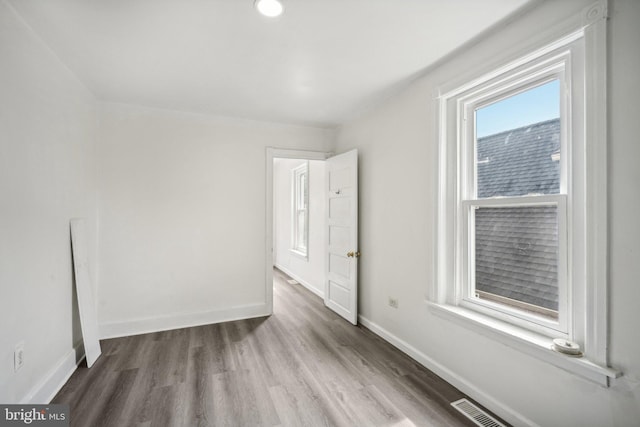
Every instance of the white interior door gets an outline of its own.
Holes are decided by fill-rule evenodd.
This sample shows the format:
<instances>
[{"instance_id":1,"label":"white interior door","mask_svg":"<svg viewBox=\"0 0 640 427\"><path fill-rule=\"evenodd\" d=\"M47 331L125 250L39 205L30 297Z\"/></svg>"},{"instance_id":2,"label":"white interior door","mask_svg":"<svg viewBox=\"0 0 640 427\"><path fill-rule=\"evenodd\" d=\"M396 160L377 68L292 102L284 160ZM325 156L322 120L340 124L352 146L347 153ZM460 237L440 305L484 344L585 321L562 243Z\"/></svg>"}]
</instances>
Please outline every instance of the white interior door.
<instances>
[{"instance_id":1,"label":"white interior door","mask_svg":"<svg viewBox=\"0 0 640 427\"><path fill-rule=\"evenodd\" d=\"M328 185L327 216L327 271L324 298L325 305L353 324L357 324L357 267L359 254L358 247L358 175L357 150L354 150L326 159Z\"/></svg>"}]
</instances>

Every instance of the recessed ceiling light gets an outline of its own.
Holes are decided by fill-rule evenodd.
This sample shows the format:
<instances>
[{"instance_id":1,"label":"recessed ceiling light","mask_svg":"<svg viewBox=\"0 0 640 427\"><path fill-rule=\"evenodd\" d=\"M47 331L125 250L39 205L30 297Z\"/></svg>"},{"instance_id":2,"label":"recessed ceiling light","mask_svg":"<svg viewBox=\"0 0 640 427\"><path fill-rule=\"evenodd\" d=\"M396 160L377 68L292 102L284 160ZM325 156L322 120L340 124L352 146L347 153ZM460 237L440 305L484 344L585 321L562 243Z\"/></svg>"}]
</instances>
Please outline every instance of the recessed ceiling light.
<instances>
[{"instance_id":1,"label":"recessed ceiling light","mask_svg":"<svg viewBox=\"0 0 640 427\"><path fill-rule=\"evenodd\" d=\"M263 15L269 17L276 17L282 14L283 10L283 4L278 0L255 0L254 4L257 10Z\"/></svg>"}]
</instances>

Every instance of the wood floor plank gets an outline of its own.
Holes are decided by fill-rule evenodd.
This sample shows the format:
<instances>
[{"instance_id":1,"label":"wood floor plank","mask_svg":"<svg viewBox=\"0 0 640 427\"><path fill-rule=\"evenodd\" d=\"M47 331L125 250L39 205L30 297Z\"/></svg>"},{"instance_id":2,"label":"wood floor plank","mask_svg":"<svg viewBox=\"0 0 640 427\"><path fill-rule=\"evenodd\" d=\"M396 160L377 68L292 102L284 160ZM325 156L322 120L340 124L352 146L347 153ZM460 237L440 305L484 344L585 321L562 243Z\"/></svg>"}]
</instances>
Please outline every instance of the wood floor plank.
<instances>
[{"instance_id":1,"label":"wood floor plank","mask_svg":"<svg viewBox=\"0 0 640 427\"><path fill-rule=\"evenodd\" d=\"M450 402L466 396L445 381L365 328L353 326L325 307L323 301L301 286L287 283L288 276L274 269L274 314L270 316L106 340L102 340L103 354L91 369L81 366L63 387L52 402L70 404L72 426L162 427L169 426L195 427L216 426L377 426L392 427L429 426L474 426L471 422L451 408Z\"/></svg>"},{"instance_id":2,"label":"wood floor plank","mask_svg":"<svg viewBox=\"0 0 640 427\"><path fill-rule=\"evenodd\" d=\"M213 375L214 425L225 425L270 426L279 425L280 421L272 401L269 397L267 388L261 382L257 373L250 370L241 369Z\"/></svg>"},{"instance_id":3,"label":"wood floor plank","mask_svg":"<svg viewBox=\"0 0 640 427\"><path fill-rule=\"evenodd\" d=\"M330 405L326 399L316 394L308 392L310 388L296 384L289 384L287 385L277 386L270 388L270 395L274 403L283 426L289 426L293 427L297 426L324 427L334 426L343 427L354 426L354 423L333 405Z\"/></svg>"},{"instance_id":4,"label":"wood floor plank","mask_svg":"<svg viewBox=\"0 0 640 427\"><path fill-rule=\"evenodd\" d=\"M178 399L178 386L162 386L154 389L151 398L151 405L154 409L151 415L151 427L178 427L182 425L182 420L178 419L176 412L174 410L176 399Z\"/></svg>"},{"instance_id":5,"label":"wood floor plank","mask_svg":"<svg viewBox=\"0 0 640 427\"><path fill-rule=\"evenodd\" d=\"M97 419L93 425L97 427L116 425L122 425L127 422L122 417L130 393L133 388L134 383L138 373L138 368L121 371L119 372L116 380L114 386L108 396L103 410L99 414Z\"/></svg>"}]
</instances>

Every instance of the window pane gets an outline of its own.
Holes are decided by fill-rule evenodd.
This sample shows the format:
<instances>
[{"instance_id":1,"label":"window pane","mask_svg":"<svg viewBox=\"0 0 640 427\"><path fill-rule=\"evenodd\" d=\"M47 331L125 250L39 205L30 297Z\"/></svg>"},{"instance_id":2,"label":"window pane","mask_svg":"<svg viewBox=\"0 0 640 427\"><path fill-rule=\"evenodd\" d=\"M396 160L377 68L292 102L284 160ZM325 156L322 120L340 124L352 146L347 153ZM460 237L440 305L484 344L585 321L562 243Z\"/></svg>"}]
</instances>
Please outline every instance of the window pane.
<instances>
[{"instance_id":1,"label":"window pane","mask_svg":"<svg viewBox=\"0 0 640 427\"><path fill-rule=\"evenodd\" d=\"M476 185L478 198L484 198L502 196L519 196L533 194L558 194L560 186L560 101L559 80L555 80L476 110Z\"/></svg>"},{"instance_id":2,"label":"window pane","mask_svg":"<svg viewBox=\"0 0 640 427\"><path fill-rule=\"evenodd\" d=\"M296 209L301 209L302 207L301 197L302 193L301 179L302 175L300 174L296 174L295 191L295 203Z\"/></svg>"},{"instance_id":3,"label":"window pane","mask_svg":"<svg viewBox=\"0 0 640 427\"><path fill-rule=\"evenodd\" d=\"M301 175L301 180L300 184L301 190L301 208L306 209L308 204L308 188L307 173L305 173Z\"/></svg>"},{"instance_id":4,"label":"window pane","mask_svg":"<svg viewBox=\"0 0 640 427\"><path fill-rule=\"evenodd\" d=\"M306 216L306 212L302 210L298 211L297 226L297 245L299 249L306 249L307 245L307 239Z\"/></svg>"},{"instance_id":5,"label":"window pane","mask_svg":"<svg viewBox=\"0 0 640 427\"><path fill-rule=\"evenodd\" d=\"M557 206L475 208L475 293L478 298L501 303L517 308L538 313L553 318L557 318L558 302L558 215Z\"/></svg>"}]
</instances>

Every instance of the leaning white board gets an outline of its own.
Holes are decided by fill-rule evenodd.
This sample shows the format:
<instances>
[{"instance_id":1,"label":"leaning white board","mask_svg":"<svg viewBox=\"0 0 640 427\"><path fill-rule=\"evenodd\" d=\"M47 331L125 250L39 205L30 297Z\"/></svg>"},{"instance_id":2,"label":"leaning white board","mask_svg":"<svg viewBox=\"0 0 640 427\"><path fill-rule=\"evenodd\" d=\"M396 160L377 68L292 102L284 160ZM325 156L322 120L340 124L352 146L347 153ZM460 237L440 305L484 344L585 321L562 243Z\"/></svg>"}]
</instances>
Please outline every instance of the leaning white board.
<instances>
[{"instance_id":1,"label":"leaning white board","mask_svg":"<svg viewBox=\"0 0 640 427\"><path fill-rule=\"evenodd\" d=\"M87 239L85 221L82 217L70 220L73 262L79 311L87 365L90 368L101 354L101 349L99 339L97 317L95 301L93 295L88 266L88 262Z\"/></svg>"}]
</instances>

